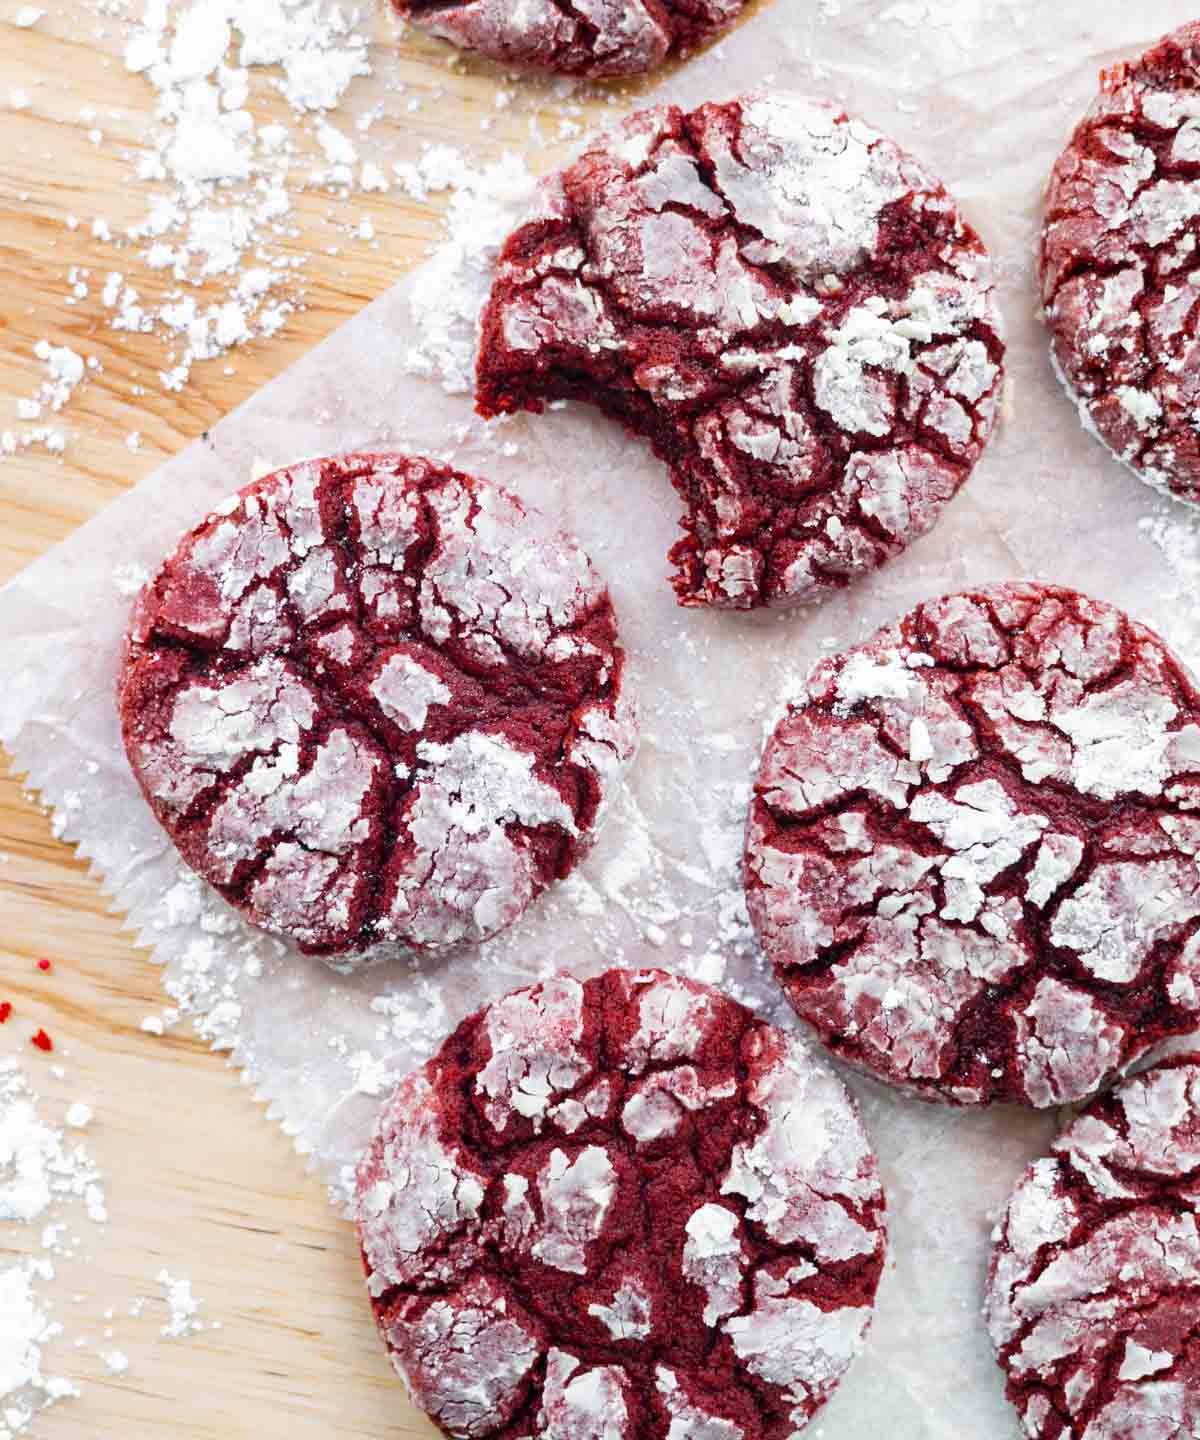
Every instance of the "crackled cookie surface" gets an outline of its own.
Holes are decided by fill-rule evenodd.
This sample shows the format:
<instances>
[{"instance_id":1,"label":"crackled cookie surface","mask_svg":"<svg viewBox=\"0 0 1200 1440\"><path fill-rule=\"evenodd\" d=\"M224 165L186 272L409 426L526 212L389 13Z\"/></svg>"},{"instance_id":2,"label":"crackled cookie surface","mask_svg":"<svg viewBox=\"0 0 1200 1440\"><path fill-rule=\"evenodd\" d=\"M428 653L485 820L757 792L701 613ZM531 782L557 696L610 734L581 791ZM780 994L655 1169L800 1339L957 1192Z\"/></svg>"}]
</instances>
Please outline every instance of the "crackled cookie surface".
<instances>
[{"instance_id":1,"label":"crackled cookie surface","mask_svg":"<svg viewBox=\"0 0 1200 1440\"><path fill-rule=\"evenodd\" d=\"M518 0L392 0L399 14L425 31L506 64L571 75L598 77L638 74L654 68L670 56L708 40L732 24L748 0Z\"/></svg>"},{"instance_id":2,"label":"crackled cookie surface","mask_svg":"<svg viewBox=\"0 0 1200 1440\"><path fill-rule=\"evenodd\" d=\"M388 1101L359 1171L357 1211L370 1295L383 1336L415 1400L453 1437L560 1440L784 1440L803 1426L834 1390L863 1341L884 1256L883 1202L874 1155L843 1085L802 1044L711 989L656 971L614 971L583 983L567 975L510 995L465 1021L424 1069L409 1077Z\"/></svg>"},{"instance_id":3,"label":"crackled cookie surface","mask_svg":"<svg viewBox=\"0 0 1200 1440\"><path fill-rule=\"evenodd\" d=\"M307 462L276 473L239 492L184 539L136 604L119 688L126 751L146 797L188 863L256 923L344 966L396 949L431 953L484 939L513 922L548 883L570 871L633 751L636 728L622 693L623 658L609 596L575 541L538 529L513 497L485 482L408 456L363 454Z\"/></svg>"},{"instance_id":4,"label":"crackled cookie surface","mask_svg":"<svg viewBox=\"0 0 1200 1440\"><path fill-rule=\"evenodd\" d=\"M540 408L555 397L587 399L647 439L668 466L685 507L682 539L671 552L680 602L738 608L810 601L883 564L928 529L970 473L992 431L1001 390L1003 353L989 255L941 184L890 140L823 100L755 95L685 113L671 106L637 113L543 186L538 211L508 240L486 312L479 362L478 406L485 415Z\"/></svg>"},{"instance_id":5,"label":"crackled cookie surface","mask_svg":"<svg viewBox=\"0 0 1200 1440\"><path fill-rule=\"evenodd\" d=\"M969 1104L1010 1101L1043 1107L1080 1100L1161 1037L1191 1030L1200 1018L1200 698L1191 677L1155 635L1113 608L1057 586L1010 584L931 600L864 645L820 662L766 749L747 826L746 883L751 916L789 999L835 1054L925 1096Z\"/></svg>"},{"instance_id":6,"label":"crackled cookie surface","mask_svg":"<svg viewBox=\"0 0 1200 1440\"><path fill-rule=\"evenodd\" d=\"M1007 1391L1030 1436L1043 1440L1183 1440L1200 1432L1200 1232L1196 1223L1200 1204L1200 1057L1193 1055L1164 1062L1098 1099L1056 1140L1050 1156L1033 1164L1016 1190L995 1238L985 1309L986 1322L1008 1381Z\"/></svg>"},{"instance_id":7,"label":"crackled cookie surface","mask_svg":"<svg viewBox=\"0 0 1200 1440\"><path fill-rule=\"evenodd\" d=\"M1102 76L1102 90L1056 164L1051 178L1041 249L1041 282L1055 360L1085 424L1146 481L1192 504L1200 504L1200 435L1194 419L1200 400L1200 252L1200 25L1198 21L1173 33L1135 62L1119 65Z\"/></svg>"}]
</instances>

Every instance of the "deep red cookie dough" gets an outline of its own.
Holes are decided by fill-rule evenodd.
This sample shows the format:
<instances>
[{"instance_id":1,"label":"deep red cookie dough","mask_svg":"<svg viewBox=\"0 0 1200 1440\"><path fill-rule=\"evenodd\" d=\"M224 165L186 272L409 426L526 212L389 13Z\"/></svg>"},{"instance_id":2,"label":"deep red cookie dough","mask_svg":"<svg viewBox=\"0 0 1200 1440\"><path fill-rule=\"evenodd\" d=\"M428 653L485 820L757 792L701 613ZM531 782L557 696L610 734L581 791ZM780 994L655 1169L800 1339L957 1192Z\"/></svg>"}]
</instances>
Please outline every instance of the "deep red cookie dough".
<instances>
[{"instance_id":1,"label":"deep red cookie dough","mask_svg":"<svg viewBox=\"0 0 1200 1440\"><path fill-rule=\"evenodd\" d=\"M1083 1099L1159 1039L1194 1029L1200 1018L1200 693L1181 663L1154 634L1115 609L1062 587L1013 583L928 601L863 645L819 662L766 749L749 816L745 871L750 914L792 1005L836 1055L927 1098L970 1104L1009 1101L1044 1107Z\"/></svg>"},{"instance_id":2,"label":"deep red cookie dough","mask_svg":"<svg viewBox=\"0 0 1200 1440\"><path fill-rule=\"evenodd\" d=\"M1052 170L1040 255L1042 292L1056 366L1087 427L1146 482L1194 505L1200 498L1200 295L1200 21L1174 32L1135 62L1120 64L1102 75L1101 91Z\"/></svg>"},{"instance_id":3,"label":"deep red cookie dough","mask_svg":"<svg viewBox=\"0 0 1200 1440\"><path fill-rule=\"evenodd\" d=\"M584 983L566 975L508 996L465 1021L424 1069L407 1078L387 1103L358 1174L357 1214L372 1305L387 1345L415 1400L450 1435L471 1440L786 1440L828 1399L863 1342L884 1257L884 1203L873 1154L853 1103L836 1077L801 1043L709 988L657 971L612 971Z\"/></svg>"},{"instance_id":4,"label":"deep red cookie dough","mask_svg":"<svg viewBox=\"0 0 1200 1440\"><path fill-rule=\"evenodd\" d=\"M1022 1416L1027 1434L1040 1440L1179 1440L1200 1433L1200 1235L1196 1223L1200 1200L1200 1055L1170 1059L1098 1099L1056 1140L1050 1156L1035 1163L1023 1178L996 1233L984 1315L1001 1365L1008 1375L1007 1395Z\"/></svg>"},{"instance_id":5,"label":"deep red cookie dough","mask_svg":"<svg viewBox=\"0 0 1200 1440\"><path fill-rule=\"evenodd\" d=\"M687 51L712 38L733 24L748 0L518 0L392 0L399 14L420 28L454 44L509 65L576 76L605 77L638 74L655 68L671 55Z\"/></svg>"},{"instance_id":6,"label":"deep red cookie dough","mask_svg":"<svg viewBox=\"0 0 1200 1440\"><path fill-rule=\"evenodd\" d=\"M233 496L184 539L136 604L120 684L120 707L127 753L148 802L187 862L254 922L345 968L392 951L436 952L488 938L513 921L548 884L572 870L632 752L636 728L622 691L623 658L610 597L575 540L538 529L515 498L484 481L400 454L360 454L307 462L272 474Z\"/></svg>"},{"instance_id":7,"label":"deep red cookie dough","mask_svg":"<svg viewBox=\"0 0 1200 1440\"><path fill-rule=\"evenodd\" d=\"M1003 352L989 255L941 184L893 142L824 101L773 93L684 111L667 106L636 113L543 186L538 211L506 243L484 319L478 370L478 407L484 416L540 408L555 397L587 400L644 437L667 464L686 509L672 557L680 602L740 609L811 601L882 564L927 530L970 473L992 430L1001 390Z\"/></svg>"}]
</instances>

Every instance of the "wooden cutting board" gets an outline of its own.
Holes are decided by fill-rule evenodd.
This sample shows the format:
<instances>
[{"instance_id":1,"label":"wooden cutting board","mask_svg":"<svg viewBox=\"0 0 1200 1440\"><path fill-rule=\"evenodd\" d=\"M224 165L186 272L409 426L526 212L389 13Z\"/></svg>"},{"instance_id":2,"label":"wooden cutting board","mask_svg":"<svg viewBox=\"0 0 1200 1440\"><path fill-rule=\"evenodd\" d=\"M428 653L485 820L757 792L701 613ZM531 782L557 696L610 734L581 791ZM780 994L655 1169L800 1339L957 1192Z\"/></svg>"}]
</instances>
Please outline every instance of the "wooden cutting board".
<instances>
[{"instance_id":1,"label":"wooden cutting board","mask_svg":"<svg viewBox=\"0 0 1200 1440\"><path fill-rule=\"evenodd\" d=\"M73 1225L86 1238L77 1260L57 1260L58 1279L45 1288L68 1335L47 1349L44 1369L76 1378L84 1394L47 1412L34 1431L53 1440L272 1437L302 1440L431 1436L436 1432L411 1408L385 1360L366 1305L352 1231L330 1210L322 1188L224 1061L193 1040L186 1026L157 1039L139 1027L165 1004L155 968L109 911L99 887L12 777L0 780L0 1000L14 1004L13 1018L0 1031L0 1055L21 1055L56 1121L69 1101L85 1099L96 1113L86 1139L105 1176L110 1220L103 1226ZM307 264L308 307L281 336L196 368L184 394L166 394L157 382L164 349L153 337L114 333L99 297L105 276L121 259L90 236L91 219L104 215L114 234L143 218L150 188L131 182L128 153L143 142L155 94L120 61L125 27L53 0L34 29L16 27L17 0L4 0L0 12L0 398L0 429L19 425L10 405L35 391L43 375L32 348L41 339L99 357L101 366L59 419L70 436L65 458L34 450L0 461L0 583L31 561L269 380L418 261L440 233L437 200L420 205L390 193L359 198L355 209L373 221L377 244L350 242L331 225L327 193L302 194L295 202ZM402 120L431 140L480 142L482 116L493 115L487 144L529 149L528 117L495 108L504 77L487 65L459 62L437 44L397 36L381 14L373 63L424 102ZM162 1268L191 1281L207 1328L185 1341L161 1337L167 1314L155 1277ZM37 1248L39 1236L0 1228L0 1260ZM96 1352L117 1347L131 1360L127 1375L111 1377ZM89 296L67 305L71 267L88 270ZM29 1044L39 1026L51 1034L57 1050L47 1057ZM129 261L144 294L155 295L144 266ZM288 114L275 97L258 97L255 107ZM580 118L613 113L599 96ZM24 110L8 104L18 87L30 97ZM128 1313L136 1297L150 1297L139 1317ZM538 150L537 163L551 164L554 150ZM142 437L136 453L125 442L133 430Z\"/></svg>"}]
</instances>

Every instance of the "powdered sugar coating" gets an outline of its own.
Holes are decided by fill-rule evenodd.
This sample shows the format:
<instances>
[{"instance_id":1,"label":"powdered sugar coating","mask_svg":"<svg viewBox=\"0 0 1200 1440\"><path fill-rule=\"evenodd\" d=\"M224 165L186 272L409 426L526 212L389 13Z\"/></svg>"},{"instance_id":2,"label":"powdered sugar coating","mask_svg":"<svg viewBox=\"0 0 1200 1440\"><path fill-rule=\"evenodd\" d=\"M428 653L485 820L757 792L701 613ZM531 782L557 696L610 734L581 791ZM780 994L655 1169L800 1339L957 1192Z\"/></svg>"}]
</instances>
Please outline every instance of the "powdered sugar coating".
<instances>
[{"instance_id":1,"label":"powdered sugar coating","mask_svg":"<svg viewBox=\"0 0 1200 1440\"><path fill-rule=\"evenodd\" d=\"M883 1201L874 1158L852 1102L838 1080L801 1044L712 990L659 971L614 971L585 983L565 975L505 998L463 1023L424 1070L408 1079L388 1102L359 1173L357 1211L369 1289L382 1332L415 1398L450 1435L529 1440L783 1440L801 1428L833 1391L863 1341L884 1256ZM674 1121L642 1134L626 1120L632 1101L649 1087L666 1100Z\"/></svg>"},{"instance_id":2,"label":"powdered sugar coating","mask_svg":"<svg viewBox=\"0 0 1200 1440\"><path fill-rule=\"evenodd\" d=\"M746 4L746 0L448 0L392 0L398 13L428 33L511 66L596 78L639 74L658 67L668 56L691 49L731 26Z\"/></svg>"},{"instance_id":3,"label":"powdered sugar coating","mask_svg":"<svg viewBox=\"0 0 1200 1440\"><path fill-rule=\"evenodd\" d=\"M189 863L255 922L344 967L399 950L429 954L480 941L511 924L549 883L568 873L591 838L633 752L637 731L622 685L623 660L610 599L577 542L540 533L515 498L482 481L409 456L364 454L307 462L267 477L234 496L186 538L137 602L119 696L127 753L150 805Z\"/></svg>"},{"instance_id":4,"label":"powdered sugar coating","mask_svg":"<svg viewBox=\"0 0 1200 1440\"><path fill-rule=\"evenodd\" d=\"M1193 1434L1200 1420L1200 1353L1195 1318L1200 1295L1200 1239L1195 1171L1200 1158L1200 1056L1177 1057L1137 1076L1094 1102L1054 1143L1052 1155L1035 1163L1021 1180L995 1237L984 1315L999 1359L1008 1376L1008 1393L1030 1435L1042 1440L1166 1440Z\"/></svg>"},{"instance_id":5,"label":"powdered sugar coating","mask_svg":"<svg viewBox=\"0 0 1200 1440\"><path fill-rule=\"evenodd\" d=\"M751 917L788 997L834 1053L924 1097L974 1105L1003 1100L1044 1107L1083 1099L1158 1039L1194 1028L1200 1015L1195 976L1200 927L1200 784L1200 699L1190 675L1155 635L1109 606L1060 587L1014 583L929 601L860 647L819 662L765 752L747 829L746 880Z\"/></svg>"},{"instance_id":6,"label":"powdered sugar coating","mask_svg":"<svg viewBox=\"0 0 1200 1440\"><path fill-rule=\"evenodd\" d=\"M825 101L773 92L685 112L668 106L636 113L544 185L538 212L508 240L485 315L479 363L478 408L487 416L531 408L561 396L595 403L647 439L668 464L687 509L672 557L681 603L738 608L808 602L879 566L929 529L975 465L992 431L1002 386L1002 344L989 255L940 183L896 144Z\"/></svg>"},{"instance_id":7,"label":"powdered sugar coating","mask_svg":"<svg viewBox=\"0 0 1200 1440\"><path fill-rule=\"evenodd\" d=\"M1200 440L1193 420L1200 395L1200 253L1200 21L1172 33L1137 61L1119 64L1101 76L1101 91L1053 168L1040 254L1043 299L1059 375L1078 407L1084 424L1145 481L1191 504L1200 504Z\"/></svg>"}]
</instances>

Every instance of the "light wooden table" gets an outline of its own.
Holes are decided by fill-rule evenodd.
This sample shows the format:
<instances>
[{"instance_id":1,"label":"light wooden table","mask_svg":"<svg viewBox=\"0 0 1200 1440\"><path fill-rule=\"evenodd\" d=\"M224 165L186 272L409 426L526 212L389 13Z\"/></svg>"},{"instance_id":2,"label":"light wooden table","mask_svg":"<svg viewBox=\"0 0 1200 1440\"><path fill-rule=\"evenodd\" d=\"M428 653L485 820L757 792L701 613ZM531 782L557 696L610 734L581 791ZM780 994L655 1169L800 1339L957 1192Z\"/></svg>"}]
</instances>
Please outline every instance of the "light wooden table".
<instances>
[{"instance_id":1,"label":"light wooden table","mask_svg":"<svg viewBox=\"0 0 1200 1440\"><path fill-rule=\"evenodd\" d=\"M64 1261L51 1293L70 1337L86 1334L88 1347L51 1346L45 1368L78 1378L84 1396L47 1411L34 1433L60 1440L82 1437L286 1437L290 1440L431 1436L434 1430L411 1409L384 1359L365 1301L354 1240L281 1132L262 1115L234 1072L181 1029L160 1039L141 1032L140 1020L164 1005L156 971L109 911L98 886L11 776L0 781L0 996L17 1011L0 1033L0 1055L20 1053L51 1109L81 1097L95 1108L87 1142L105 1173L111 1219L105 1228L73 1227L89 1237L78 1262ZM119 263L89 235L90 218L104 214L114 231L143 217L147 199L118 150L141 144L154 92L120 63L122 28L64 0L41 0L48 12L33 30L14 26L19 0L0 0L0 416L0 429L16 425L15 397L32 394L43 375L31 352L41 338L99 356L104 370L80 389L62 419L73 435L64 460L36 450L0 462L0 582L43 552L280 371L419 260L439 232L437 204L417 205L388 193L355 202L374 221L379 248L350 244L328 224L329 197L302 194L295 203L307 255L308 306L280 337L239 350L228 374L221 360L198 367L182 396L148 382L144 398L131 398L132 384L162 368L162 342L112 331L95 282ZM484 64L447 65L447 50L415 39L397 40L380 17L375 62L414 91L446 93L404 121L434 139L480 138L479 117L492 110L499 77ZM191 1280L211 1327L187 1341L163 1341L164 1306L154 1300L137 1320L127 1314L134 1297L159 1295L153 1279L161 1267ZM488 142L523 146L528 117L498 112ZM68 307L66 274L75 265L92 269L91 297ZM129 1374L111 1378L95 1352L114 1345L129 1354ZM0 1228L0 1262L38 1239ZM29 1034L44 1024L59 1052L45 1058L29 1046ZM30 108L15 112L7 100L18 86L29 94ZM124 444L134 429L143 437L138 454ZM65 1080L52 1077L50 1062L66 1064ZM87 138L93 126L105 134L99 147ZM142 266L138 286L154 293Z\"/></svg>"}]
</instances>

